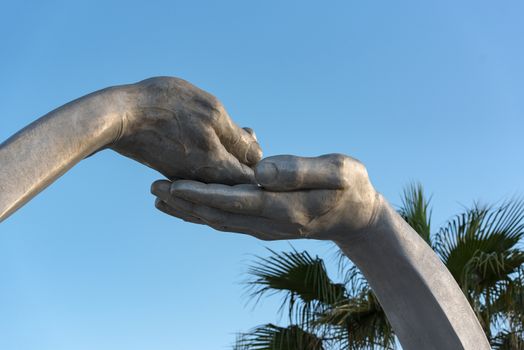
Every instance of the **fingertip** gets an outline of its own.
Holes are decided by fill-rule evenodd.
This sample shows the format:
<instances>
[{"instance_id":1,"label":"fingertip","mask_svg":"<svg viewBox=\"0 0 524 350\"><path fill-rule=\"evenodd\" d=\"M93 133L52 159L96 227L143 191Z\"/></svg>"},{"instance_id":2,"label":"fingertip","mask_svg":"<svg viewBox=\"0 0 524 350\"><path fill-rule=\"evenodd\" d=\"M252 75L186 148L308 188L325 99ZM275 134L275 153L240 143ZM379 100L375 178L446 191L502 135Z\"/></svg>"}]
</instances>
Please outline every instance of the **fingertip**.
<instances>
[{"instance_id":1,"label":"fingertip","mask_svg":"<svg viewBox=\"0 0 524 350\"><path fill-rule=\"evenodd\" d=\"M256 141L258 141L256 134L252 128L247 127L243 127L243 128L247 133L251 135L252 138Z\"/></svg>"},{"instance_id":2,"label":"fingertip","mask_svg":"<svg viewBox=\"0 0 524 350\"><path fill-rule=\"evenodd\" d=\"M244 127L243 130L248 134L248 138L251 138L252 142L249 143L246 154L246 161L247 165L253 166L259 162L263 158L263 153L259 143L258 144L258 139L253 129L248 127Z\"/></svg>"},{"instance_id":3,"label":"fingertip","mask_svg":"<svg viewBox=\"0 0 524 350\"><path fill-rule=\"evenodd\" d=\"M167 180L158 180L154 182L153 182L151 186L150 191L153 195L159 196L159 194L164 193L169 193L169 189L172 183Z\"/></svg>"},{"instance_id":4,"label":"fingertip","mask_svg":"<svg viewBox=\"0 0 524 350\"><path fill-rule=\"evenodd\" d=\"M261 148L255 137L254 140L249 146L246 156L246 160L249 166L250 165L254 165L258 163L262 158L263 157L263 153Z\"/></svg>"},{"instance_id":5,"label":"fingertip","mask_svg":"<svg viewBox=\"0 0 524 350\"><path fill-rule=\"evenodd\" d=\"M221 122L215 125L215 131L225 149L240 162L249 166L253 166L262 159L262 151L256 137L254 131L250 128L241 128L234 123L227 114L223 114L222 117Z\"/></svg>"},{"instance_id":6,"label":"fingertip","mask_svg":"<svg viewBox=\"0 0 524 350\"><path fill-rule=\"evenodd\" d=\"M267 189L273 191L289 191L301 189L344 189L350 186L350 180L349 173L354 174L358 171L365 172L365 167L359 162L347 156L340 154L329 154L318 157L300 157L288 155L272 156L261 161L256 167L255 172L258 183Z\"/></svg>"},{"instance_id":7,"label":"fingertip","mask_svg":"<svg viewBox=\"0 0 524 350\"><path fill-rule=\"evenodd\" d=\"M274 162L266 160L261 160L263 161L259 162L255 168L255 178L259 184L265 187L270 187L276 184L278 184L279 170L277 166Z\"/></svg>"}]
</instances>

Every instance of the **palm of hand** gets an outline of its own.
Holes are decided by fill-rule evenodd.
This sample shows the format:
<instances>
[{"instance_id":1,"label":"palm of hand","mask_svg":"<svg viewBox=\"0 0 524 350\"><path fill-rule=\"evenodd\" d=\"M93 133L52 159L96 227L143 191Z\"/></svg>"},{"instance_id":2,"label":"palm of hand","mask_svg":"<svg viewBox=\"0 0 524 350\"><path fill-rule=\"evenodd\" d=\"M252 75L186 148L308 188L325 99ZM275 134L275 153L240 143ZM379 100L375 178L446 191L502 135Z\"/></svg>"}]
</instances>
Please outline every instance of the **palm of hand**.
<instances>
[{"instance_id":1,"label":"palm of hand","mask_svg":"<svg viewBox=\"0 0 524 350\"><path fill-rule=\"evenodd\" d=\"M156 204L158 209L186 221L208 225L218 230L245 233L264 240L272 240L302 238L335 239L338 234L346 234L365 229L372 219L376 204L376 193L368 179L367 173L363 165L355 159L336 154L313 158L303 158L291 156L279 156L267 158L260 162L255 169L256 180L262 187L254 185L242 185L230 186L219 184L206 184L194 181L159 181L153 184L152 191L158 198Z\"/></svg>"}]
</instances>

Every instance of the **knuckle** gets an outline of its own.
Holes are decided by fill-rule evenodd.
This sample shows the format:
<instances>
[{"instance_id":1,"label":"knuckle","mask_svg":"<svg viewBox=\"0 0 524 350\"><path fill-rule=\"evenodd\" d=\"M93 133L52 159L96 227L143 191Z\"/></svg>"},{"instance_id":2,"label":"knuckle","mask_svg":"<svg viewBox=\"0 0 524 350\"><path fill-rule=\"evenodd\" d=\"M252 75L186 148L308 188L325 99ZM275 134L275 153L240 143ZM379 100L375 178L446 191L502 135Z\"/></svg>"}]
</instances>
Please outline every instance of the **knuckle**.
<instances>
[{"instance_id":1,"label":"knuckle","mask_svg":"<svg viewBox=\"0 0 524 350\"><path fill-rule=\"evenodd\" d=\"M342 154L332 154L329 159L333 167L333 171L335 172L336 178L340 182L340 186L345 188L345 187L349 186L350 170L354 161L352 158Z\"/></svg>"},{"instance_id":2,"label":"knuckle","mask_svg":"<svg viewBox=\"0 0 524 350\"><path fill-rule=\"evenodd\" d=\"M353 159L353 165L354 171L355 171L359 174L366 176L367 176L367 169L364 164L360 161L356 159Z\"/></svg>"},{"instance_id":3,"label":"knuckle","mask_svg":"<svg viewBox=\"0 0 524 350\"><path fill-rule=\"evenodd\" d=\"M345 155L341 154L333 154L329 156L332 163L337 174L338 179L340 179L342 187L346 187L350 185L351 177L352 179L355 175L366 176L367 178L367 170L364 164L359 160L355 158Z\"/></svg>"},{"instance_id":4,"label":"knuckle","mask_svg":"<svg viewBox=\"0 0 524 350\"><path fill-rule=\"evenodd\" d=\"M210 108L211 108L219 112L221 112L225 111L225 109L223 105L214 95L208 94L207 95L208 99Z\"/></svg>"},{"instance_id":5,"label":"knuckle","mask_svg":"<svg viewBox=\"0 0 524 350\"><path fill-rule=\"evenodd\" d=\"M333 164L338 167L343 167L350 157L346 156L347 155L335 153L330 155L329 158L332 163Z\"/></svg>"}]
</instances>

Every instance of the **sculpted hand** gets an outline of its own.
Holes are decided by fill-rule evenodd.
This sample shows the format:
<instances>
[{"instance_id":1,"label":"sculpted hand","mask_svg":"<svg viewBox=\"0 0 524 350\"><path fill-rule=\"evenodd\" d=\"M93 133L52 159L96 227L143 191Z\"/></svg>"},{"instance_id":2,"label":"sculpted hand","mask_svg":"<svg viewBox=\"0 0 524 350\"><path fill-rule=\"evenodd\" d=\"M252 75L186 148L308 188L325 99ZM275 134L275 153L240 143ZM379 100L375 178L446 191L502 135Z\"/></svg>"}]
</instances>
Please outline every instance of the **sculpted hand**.
<instances>
[{"instance_id":1,"label":"sculpted hand","mask_svg":"<svg viewBox=\"0 0 524 350\"><path fill-rule=\"evenodd\" d=\"M171 179L179 178L233 184L253 182L253 170L249 167L256 164L261 159L261 150L253 134L249 131L243 130L233 123L221 103L212 95L183 80L170 77L159 77L145 80L138 83L117 88L123 90L126 102L121 135L111 148L124 155L151 167Z\"/></svg>"},{"instance_id":2,"label":"sculpted hand","mask_svg":"<svg viewBox=\"0 0 524 350\"><path fill-rule=\"evenodd\" d=\"M252 167L261 159L261 150L252 132L241 129L232 122L224 108L216 98L183 80L169 77L160 77L145 80L135 84L117 86L97 91L66 104L48 113L0 144L0 222L6 218L84 158L101 150L110 148L158 171L170 179L188 179L229 184L254 183L254 174Z\"/></svg>"},{"instance_id":3,"label":"sculpted hand","mask_svg":"<svg viewBox=\"0 0 524 350\"><path fill-rule=\"evenodd\" d=\"M155 205L162 211L190 222L208 225L218 230L246 233L264 240L309 238L333 240L361 271L376 295L404 349L409 350L421 349L434 350L446 349L489 350L490 346L476 317L461 289L439 258L427 244L373 188L363 165L354 159L340 155L328 155L316 158L302 158L291 156L277 156L264 159L255 168L256 179L262 187L251 185L230 186L187 181L156 181L151 190L158 198Z\"/></svg>"},{"instance_id":4,"label":"sculpted hand","mask_svg":"<svg viewBox=\"0 0 524 350\"><path fill-rule=\"evenodd\" d=\"M315 158L304 158L292 156L275 156L264 159L255 168L256 181L262 186L250 185L229 186L220 184L205 184L200 182L183 180L171 182L163 180L155 182L152 186L152 193L158 197L156 204L157 208L166 213L190 222L208 225L218 230L245 233L264 240L292 239L296 238L335 239L340 235L347 235L365 229L371 222L378 204L377 195L369 180L365 167L355 159L340 154L331 154Z\"/></svg>"}]
</instances>

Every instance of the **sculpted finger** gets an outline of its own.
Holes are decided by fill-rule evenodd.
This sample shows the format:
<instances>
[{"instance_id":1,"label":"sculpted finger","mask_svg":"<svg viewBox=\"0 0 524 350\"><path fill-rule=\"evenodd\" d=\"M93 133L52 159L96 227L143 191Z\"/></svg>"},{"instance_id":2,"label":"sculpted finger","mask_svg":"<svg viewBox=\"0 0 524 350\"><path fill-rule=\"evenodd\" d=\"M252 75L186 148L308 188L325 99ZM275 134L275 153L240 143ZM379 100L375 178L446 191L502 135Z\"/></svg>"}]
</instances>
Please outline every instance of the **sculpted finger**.
<instances>
[{"instance_id":1,"label":"sculpted finger","mask_svg":"<svg viewBox=\"0 0 524 350\"><path fill-rule=\"evenodd\" d=\"M241 128L232 121L223 107L219 106L220 116L214 127L217 134L225 148L238 159L241 163L252 166L258 163L262 157L262 151L253 132Z\"/></svg>"},{"instance_id":2,"label":"sculpted finger","mask_svg":"<svg viewBox=\"0 0 524 350\"><path fill-rule=\"evenodd\" d=\"M210 178L213 178L213 181L208 181L215 183L221 183L230 185L243 184L256 184L255 176L254 171L251 167L241 162L236 158L225 150L222 152L223 156L219 169L221 170L214 174L210 174Z\"/></svg>"},{"instance_id":3,"label":"sculpted finger","mask_svg":"<svg viewBox=\"0 0 524 350\"><path fill-rule=\"evenodd\" d=\"M180 218L185 221L201 224L206 224L201 220L182 211L178 210L171 206L167 203L171 198L170 190L171 182L166 180L158 180L153 183L151 187L151 193L158 197L155 202L155 207L161 211L169 215Z\"/></svg>"},{"instance_id":4,"label":"sculpted finger","mask_svg":"<svg viewBox=\"0 0 524 350\"><path fill-rule=\"evenodd\" d=\"M187 178L209 183L239 184L242 183L256 183L254 177L254 172L251 167L241 162L232 154L228 151L213 129L205 133L200 141L202 145L199 149L188 153L187 160L190 166L187 174L182 178ZM202 127L203 134L207 127Z\"/></svg>"},{"instance_id":5,"label":"sculpted finger","mask_svg":"<svg viewBox=\"0 0 524 350\"><path fill-rule=\"evenodd\" d=\"M214 208L209 208L205 213L209 226L219 231L228 232L233 232L246 234L265 241L291 239L303 238L296 234L294 227L290 224L276 223L265 218L250 216L246 216L238 214L226 213L226 218L225 222L220 221L216 224L212 221L215 217L219 218L223 217L221 212Z\"/></svg>"},{"instance_id":6,"label":"sculpted finger","mask_svg":"<svg viewBox=\"0 0 524 350\"><path fill-rule=\"evenodd\" d=\"M242 185L230 186L219 184L207 184L199 182L186 180L180 180L171 183L171 196L179 198L195 203L219 209L228 212L249 215L260 215L263 209L266 194L255 185Z\"/></svg>"},{"instance_id":7,"label":"sculpted finger","mask_svg":"<svg viewBox=\"0 0 524 350\"><path fill-rule=\"evenodd\" d=\"M169 213L177 213L177 217L183 217L198 218L201 222L196 223L204 223L213 228L220 231L241 233L250 235L263 240L275 240L301 238L295 225L287 223L277 223L271 220L261 217L237 214L223 211L219 209L193 203L180 198L173 197L169 202L162 204L170 208L162 207L162 209Z\"/></svg>"},{"instance_id":8,"label":"sculpted finger","mask_svg":"<svg viewBox=\"0 0 524 350\"><path fill-rule=\"evenodd\" d=\"M170 194L171 182L167 180L156 180L151 186L151 193L161 199L165 201L169 199L170 198Z\"/></svg>"},{"instance_id":9,"label":"sculpted finger","mask_svg":"<svg viewBox=\"0 0 524 350\"><path fill-rule=\"evenodd\" d=\"M155 202L155 207L161 211L171 216L173 216L181 219L187 222L198 224L205 225L205 222L198 218L176 209L165 202L161 199L157 198Z\"/></svg>"},{"instance_id":10,"label":"sculpted finger","mask_svg":"<svg viewBox=\"0 0 524 350\"><path fill-rule=\"evenodd\" d=\"M253 129L248 127L244 127L242 128L252 136L254 140L258 142L258 139Z\"/></svg>"},{"instance_id":11,"label":"sculpted finger","mask_svg":"<svg viewBox=\"0 0 524 350\"><path fill-rule=\"evenodd\" d=\"M299 191L284 193L271 192L265 191L254 185L242 185L230 186L218 184L207 184L199 182L186 180L177 180L171 186L171 200L176 199L182 199L196 205L201 205L211 207L225 212L238 214L246 216L254 216L266 219L273 223L277 222L282 223L292 223L297 227L299 227L298 223L304 223L311 219L309 209L317 196L312 199L306 191ZM330 203L326 198L323 202ZM315 209L319 206L313 206Z\"/></svg>"},{"instance_id":12,"label":"sculpted finger","mask_svg":"<svg viewBox=\"0 0 524 350\"><path fill-rule=\"evenodd\" d=\"M303 189L341 189L348 188L350 181L349 176L355 172L352 171L366 171L361 163L355 159L341 154L330 154L311 158L288 155L275 156L266 158L259 163L255 169L255 176L258 183L266 189L272 191L289 191Z\"/></svg>"}]
</instances>

